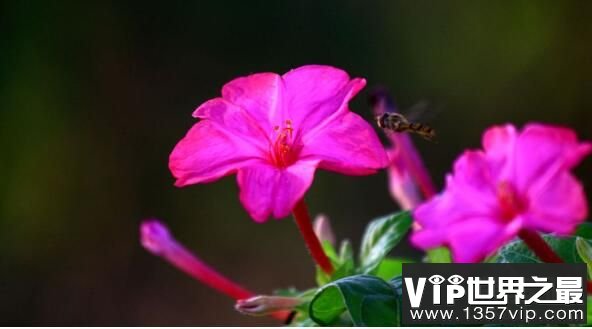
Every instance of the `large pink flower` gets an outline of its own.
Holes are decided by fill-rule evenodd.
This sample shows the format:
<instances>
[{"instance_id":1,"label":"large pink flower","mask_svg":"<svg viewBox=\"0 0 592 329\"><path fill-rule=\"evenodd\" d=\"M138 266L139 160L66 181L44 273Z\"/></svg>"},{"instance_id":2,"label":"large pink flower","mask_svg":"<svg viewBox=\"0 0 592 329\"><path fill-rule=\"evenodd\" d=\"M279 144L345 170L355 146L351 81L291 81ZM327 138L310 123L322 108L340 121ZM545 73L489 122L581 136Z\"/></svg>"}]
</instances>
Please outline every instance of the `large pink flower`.
<instances>
[{"instance_id":1,"label":"large pink flower","mask_svg":"<svg viewBox=\"0 0 592 329\"><path fill-rule=\"evenodd\" d=\"M540 124L529 124L519 134L512 125L498 126L488 129L483 136L483 150L466 151L455 163L453 175L448 175L444 192L416 209L414 216L421 228L413 234L412 241L416 246L426 249L447 244L451 249L456 262L473 262L481 260L516 236L521 229L568 234L587 217L587 203L582 186L570 172L592 149L592 143L578 141L574 132L570 129Z\"/></svg>"},{"instance_id":2,"label":"large pink flower","mask_svg":"<svg viewBox=\"0 0 592 329\"><path fill-rule=\"evenodd\" d=\"M276 218L286 217L312 184L315 168L320 168L350 175L370 174L387 165L386 154L374 131L368 123L348 109L348 102L365 84L365 79L350 79L346 72L329 66L310 65L297 68L281 76L274 73L261 73L238 78L226 84L222 90L222 97L210 100L198 107L193 116L201 119L176 146L170 156L169 167L176 179L176 187L213 181L230 174L237 173L241 201L251 216L258 222L263 222L271 215Z\"/></svg>"}]
</instances>

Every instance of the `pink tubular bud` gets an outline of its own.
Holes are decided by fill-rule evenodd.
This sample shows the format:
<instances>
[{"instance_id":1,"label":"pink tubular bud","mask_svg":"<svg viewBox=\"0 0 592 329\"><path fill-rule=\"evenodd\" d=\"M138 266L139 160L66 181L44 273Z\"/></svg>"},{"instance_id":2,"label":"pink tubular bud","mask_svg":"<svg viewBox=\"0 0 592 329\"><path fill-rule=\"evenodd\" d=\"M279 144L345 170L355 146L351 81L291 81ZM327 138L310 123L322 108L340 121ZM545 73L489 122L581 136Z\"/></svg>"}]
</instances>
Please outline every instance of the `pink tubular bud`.
<instances>
[{"instance_id":1,"label":"pink tubular bud","mask_svg":"<svg viewBox=\"0 0 592 329\"><path fill-rule=\"evenodd\" d=\"M336 239L333 231L331 225L329 218L323 214L318 214L314 220L313 229L318 238L322 242L327 241L334 246L336 242Z\"/></svg>"},{"instance_id":2,"label":"pink tubular bud","mask_svg":"<svg viewBox=\"0 0 592 329\"><path fill-rule=\"evenodd\" d=\"M143 222L140 227L140 231L141 241L142 246L153 254L158 255L165 252L165 248L168 248L174 244L171 239L171 236L166 226L165 226L156 219L148 219Z\"/></svg>"},{"instance_id":3,"label":"pink tubular bud","mask_svg":"<svg viewBox=\"0 0 592 329\"><path fill-rule=\"evenodd\" d=\"M227 295L237 300L247 298L255 295L221 274L190 252L173 238L166 226L156 219L150 219L143 222L140 227L140 238L142 246L152 253L166 260L172 265L199 281L222 293Z\"/></svg>"},{"instance_id":4,"label":"pink tubular bud","mask_svg":"<svg viewBox=\"0 0 592 329\"><path fill-rule=\"evenodd\" d=\"M391 163L387 170L389 182L389 190L393 199L395 199L403 210L408 210L413 209L421 203L422 199L416 183L402 160L398 149L388 151L389 158Z\"/></svg>"}]
</instances>

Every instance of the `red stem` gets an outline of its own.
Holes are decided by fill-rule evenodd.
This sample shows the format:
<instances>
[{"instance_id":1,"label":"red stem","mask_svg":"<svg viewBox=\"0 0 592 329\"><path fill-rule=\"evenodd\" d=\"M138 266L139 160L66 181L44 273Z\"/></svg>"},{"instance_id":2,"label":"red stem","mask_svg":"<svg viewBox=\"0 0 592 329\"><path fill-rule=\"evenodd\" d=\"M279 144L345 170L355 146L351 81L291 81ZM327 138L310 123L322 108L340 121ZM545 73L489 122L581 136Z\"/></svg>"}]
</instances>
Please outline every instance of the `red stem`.
<instances>
[{"instance_id":1,"label":"red stem","mask_svg":"<svg viewBox=\"0 0 592 329\"><path fill-rule=\"evenodd\" d=\"M293 210L293 215L297 225L302 235L312 257L319 267L326 273L330 275L334 272L333 265L325 253L320 242L313 229L311 220L304 200L300 200L295 206Z\"/></svg>"},{"instance_id":2,"label":"red stem","mask_svg":"<svg viewBox=\"0 0 592 329\"><path fill-rule=\"evenodd\" d=\"M522 229L518 235L530 249L534 252L536 256L544 262L549 263L562 263L564 262L552 249L540 235L536 232L524 229Z\"/></svg>"},{"instance_id":3,"label":"red stem","mask_svg":"<svg viewBox=\"0 0 592 329\"><path fill-rule=\"evenodd\" d=\"M538 258L547 263L564 263L564 261L558 256L541 236L537 233L533 231L523 229L519 232L519 236L525 243L535 254ZM588 281L586 286L588 293L592 293L592 281Z\"/></svg>"}]
</instances>

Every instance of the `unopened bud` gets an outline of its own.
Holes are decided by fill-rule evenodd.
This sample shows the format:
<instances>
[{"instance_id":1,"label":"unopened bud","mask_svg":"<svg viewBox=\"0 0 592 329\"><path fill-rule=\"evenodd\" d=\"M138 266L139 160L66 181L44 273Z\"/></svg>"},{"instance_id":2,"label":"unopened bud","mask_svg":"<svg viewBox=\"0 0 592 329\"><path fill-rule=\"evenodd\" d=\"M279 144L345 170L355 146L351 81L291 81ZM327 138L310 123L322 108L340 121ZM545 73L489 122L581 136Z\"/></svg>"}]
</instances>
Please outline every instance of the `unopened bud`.
<instances>
[{"instance_id":1,"label":"unopened bud","mask_svg":"<svg viewBox=\"0 0 592 329\"><path fill-rule=\"evenodd\" d=\"M293 297L273 296L260 295L238 301L235 305L236 310L244 314L255 316L261 316L266 315L280 311L291 310L303 302L300 298Z\"/></svg>"},{"instance_id":2,"label":"unopened bud","mask_svg":"<svg viewBox=\"0 0 592 329\"><path fill-rule=\"evenodd\" d=\"M336 239L330 223L329 219L326 215L322 214L318 214L315 219L313 225L313 229L316 235L321 242L328 241L331 245L335 246L335 241Z\"/></svg>"},{"instance_id":3,"label":"unopened bud","mask_svg":"<svg viewBox=\"0 0 592 329\"><path fill-rule=\"evenodd\" d=\"M174 266L201 282L223 293L236 299L243 299L253 295L253 294L236 283L219 273L213 268L188 250L181 244L175 240L165 225L156 219L149 219L142 222L140 229L140 237L142 246L152 253L164 259Z\"/></svg>"},{"instance_id":4,"label":"unopened bud","mask_svg":"<svg viewBox=\"0 0 592 329\"><path fill-rule=\"evenodd\" d=\"M148 250L154 254L159 255L172 247L170 246L174 243L169 232L166 226L156 219L149 219L141 223L140 229L140 233L141 243L144 248Z\"/></svg>"},{"instance_id":5,"label":"unopened bud","mask_svg":"<svg viewBox=\"0 0 592 329\"><path fill-rule=\"evenodd\" d=\"M421 203L422 199L417 185L406 165L405 161L403 161L400 154L401 150L399 147L394 150L389 150L388 152L390 163L389 167L387 168L389 184L389 190L392 197L398 202L402 210L408 210L413 209Z\"/></svg>"}]
</instances>

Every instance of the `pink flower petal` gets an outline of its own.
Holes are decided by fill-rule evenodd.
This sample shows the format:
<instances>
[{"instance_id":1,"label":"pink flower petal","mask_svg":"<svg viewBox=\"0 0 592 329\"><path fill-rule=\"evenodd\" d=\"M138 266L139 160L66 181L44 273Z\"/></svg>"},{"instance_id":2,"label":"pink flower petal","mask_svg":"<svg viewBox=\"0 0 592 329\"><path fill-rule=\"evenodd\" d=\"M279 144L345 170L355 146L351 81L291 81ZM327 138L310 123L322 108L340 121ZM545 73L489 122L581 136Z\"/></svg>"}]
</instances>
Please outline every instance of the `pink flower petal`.
<instances>
[{"instance_id":1,"label":"pink flower petal","mask_svg":"<svg viewBox=\"0 0 592 329\"><path fill-rule=\"evenodd\" d=\"M436 197L425 205L418 208L414 214L415 218L424 220L418 222L422 228L412 233L411 241L416 247L426 250L441 246L448 246L451 250L455 262L478 262L490 255L504 244L510 241L517 233L521 226L522 219L518 218L510 224L499 222L489 216L457 216L453 218L443 217L452 214L444 212L453 206L454 200L450 199L445 195ZM434 214L441 214L438 219Z\"/></svg>"},{"instance_id":2,"label":"pink flower petal","mask_svg":"<svg viewBox=\"0 0 592 329\"><path fill-rule=\"evenodd\" d=\"M306 65L289 71L282 76L286 86L290 91L290 96L288 104L298 107L312 107L329 99L338 93L348 83L350 79L348 75L345 71L334 67L322 65Z\"/></svg>"},{"instance_id":3,"label":"pink flower petal","mask_svg":"<svg viewBox=\"0 0 592 329\"><path fill-rule=\"evenodd\" d=\"M330 100L318 105L311 110L301 109L290 109L293 113L297 113L302 119L297 125L302 132L302 139L305 143L310 140L315 139L318 134L325 130L333 129L335 124L346 114L350 112L348 105L349 100L353 98L366 84L365 80L357 78L351 81L343 88L339 94L335 95Z\"/></svg>"},{"instance_id":4,"label":"pink flower petal","mask_svg":"<svg viewBox=\"0 0 592 329\"><path fill-rule=\"evenodd\" d=\"M285 92L285 88L281 76L274 73L259 73L235 79L225 85L222 90L222 97L232 103L246 110L253 118L264 130L269 132L273 131L273 126L278 125L284 122L284 112L285 112L283 99Z\"/></svg>"},{"instance_id":5,"label":"pink flower petal","mask_svg":"<svg viewBox=\"0 0 592 329\"><path fill-rule=\"evenodd\" d=\"M473 217L462 222L462 225L457 225L454 230L448 231L449 244L454 262L465 263L469 263L478 262L491 255L504 244L508 242L517 234L519 227L517 224L507 226L488 217Z\"/></svg>"},{"instance_id":6,"label":"pink flower petal","mask_svg":"<svg viewBox=\"0 0 592 329\"><path fill-rule=\"evenodd\" d=\"M555 176L556 172L560 170L568 170L576 165L587 155L591 152L592 148L591 143L579 143L575 132L571 129L555 126L536 124L529 124L524 129L517 140L516 147L516 186L518 190L526 192L529 186L534 185L536 180L545 180Z\"/></svg>"},{"instance_id":7,"label":"pink flower petal","mask_svg":"<svg viewBox=\"0 0 592 329\"><path fill-rule=\"evenodd\" d=\"M388 165L388 158L384 149L375 132L368 123L355 113L351 112L346 112L335 119L312 139L303 142L304 144L299 157L306 159L314 159L321 160L319 167L328 170L350 175L360 175L369 174Z\"/></svg>"},{"instance_id":8,"label":"pink flower petal","mask_svg":"<svg viewBox=\"0 0 592 329\"><path fill-rule=\"evenodd\" d=\"M508 125L494 126L487 129L483 136L483 148L488 155L494 156L497 158L501 157L505 157L513 152L513 144L515 141L517 133L515 128L513 125L507 124Z\"/></svg>"},{"instance_id":9,"label":"pink flower petal","mask_svg":"<svg viewBox=\"0 0 592 329\"><path fill-rule=\"evenodd\" d=\"M257 162L239 170L237 177L237 181L240 188L240 200L253 219L258 222L265 222L271 214L276 218L282 218L288 216L297 202L304 197L305 193L311 185L316 167L318 161L300 160L288 167L281 169L264 162Z\"/></svg>"},{"instance_id":10,"label":"pink flower petal","mask_svg":"<svg viewBox=\"0 0 592 329\"><path fill-rule=\"evenodd\" d=\"M209 120L205 120L194 125L183 139L176 145L169 158L169 167L176 180L175 185L179 187L196 183L210 182L236 171L243 166L262 157L261 150L255 145L245 141L241 138L221 129L219 125Z\"/></svg>"},{"instance_id":11,"label":"pink flower petal","mask_svg":"<svg viewBox=\"0 0 592 329\"><path fill-rule=\"evenodd\" d=\"M445 232L450 228L450 222L454 222L459 220L459 218L451 218L452 211L454 207L453 201L448 194L441 194L434 197L416 208L413 212L413 218L420 228L412 233L411 240L414 245L422 249L426 250L440 246L445 244L447 240Z\"/></svg>"},{"instance_id":12,"label":"pink flower petal","mask_svg":"<svg viewBox=\"0 0 592 329\"><path fill-rule=\"evenodd\" d=\"M282 76L286 87L287 92L284 98L287 113L286 118L291 120L297 129L307 132L316 128L323 126L323 122L330 120L331 116L336 115L338 111L346 109L347 102L361 89L365 86L365 80L361 79L355 79L350 82L348 74L341 70L330 66L314 65L308 65L290 71Z\"/></svg>"},{"instance_id":13,"label":"pink flower petal","mask_svg":"<svg viewBox=\"0 0 592 329\"><path fill-rule=\"evenodd\" d=\"M456 207L455 211L461 214L479 215L484 216L494 214L498 203L496 192L496 184L495 177L487 160L483 152L479 151L465 151L464 155L457 159L454 165L454 175L447 180L446 188L454 196Z\"/></svg>"},{"instance_id":14,"label":"pink flower petal","mask_svg":"<svg viewBox=\"0 0 592 329\"><path fill-rule=\"evenodd\" d=\"M562 171L547 182L547 185L532 187L529 196L529 209L525 216L525 225L532 229L548 232L554 232L560 234L570 234L575 230L576 226L586 219L588 212L586 197L584 190L581 183L567 171Z\"/></svg>"},{"instance_id":15,"label":"pink flower petal","mask_svg":"<svg viewBox=\"0 0 592 329\"><path fill-rule=\"evenodd\" d=\"M517 136L516 128L512 125L508 124L501 126L495 126L486 130L483 136L483 147L487 157L492 174L498 181L506 180L512 182L515 178L515 147Z\"/></svg>"},{"instance_id":16,"label":"pink flower petal","mask_svg":"<svg viewBox=\"0 0 592 329\"><path fill-rule=\"evenodd\" d=\"M218 129L224 131L229 135L234 135L255 146L261 149L262 152L267 152L269 148L270 142L268 134L251 115L240 107L229 102L222 98L216 98L206 102L198 107L194 112L192 116L205 120L209 120L216 125Z\"/></svg>"}]
</instances>

